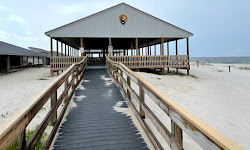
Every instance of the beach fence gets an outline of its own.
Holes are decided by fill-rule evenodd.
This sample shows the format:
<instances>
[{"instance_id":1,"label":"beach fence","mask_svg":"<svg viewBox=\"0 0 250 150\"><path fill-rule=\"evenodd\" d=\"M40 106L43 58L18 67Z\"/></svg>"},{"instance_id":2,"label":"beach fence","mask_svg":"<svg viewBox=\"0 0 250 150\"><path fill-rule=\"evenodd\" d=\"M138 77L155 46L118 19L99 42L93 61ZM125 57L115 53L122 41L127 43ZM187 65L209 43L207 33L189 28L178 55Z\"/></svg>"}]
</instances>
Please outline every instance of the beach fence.
<instances>
[{"instance_id":1,"label":"beach fence","mask_svg":"<svg viewBox=\"0 0 250 150\"><path fill-rule=\"evenodd\" d=\"M162 68L164 72L165 67L168 68L185 69L189 70L190 69L189 60L189 55L148 55L146 56L108 56L111 60L119 63L123 63L126 66L131 69L150 68Z\"/></svg>"},{"instance_id":2,"label":"beach fence","mask_svg":"<svg viewBox=\"0 0 250 150\"><path fill-rule=\"evenodd\" d=\"M54 56L50 58L50 67L51 73L53 76L53 72L66 70L67 69L73 64L78 63L83 59L86 57L83 56Z\"/></svg>"},{"instance_id":3,"label":"beach fence","mask_svg":"<svg viewBox=\"0 0 250 150\"><path fill-rule=\"evenodd\" d=\"M47 140L45 143L45 147L47 150L50 146L60 124L67 108L75 90L82 78L84 73L87 66L87 57L81 57L81 61L73 64L60 75L56 79L51 85L34 98L34 99L24 106L16 113L9 119L0 126L0 149L2 150L8 149L9 146L16 142L20 149L34 149L37 143L48 125L51 124L53 125L53 128L49 135ZM51 107L49 111L46 116L31 136L29 140L26 143L26 128L32 120L37 114L49 99L51 102ZM61 95L57 96L57 91L60 86L63 86L64 83L64 89ZM64 101L63 107L60 113L61 114L57 114L58 110L62 103ZM57 60L56 58L53 60ZM73 61L76 62L76 60Z\"/></svg>"},{"instance_id":4,"label":"beach fence","mask_svg":"<svg viewBox=\"0 0 250 150\"><path fill-rule=\"evenodd\" d=\"M208 150L226 149L227 150L242 150L242 148L217 131L189 112L156 88L151 84L132 71L122 63L114 62L108 57L106 57L106 64L109 71L113 78L120 87L122 92L139 122L143 128L146 134L155 148L162 150L164 149L163 145L167 144L174 150L183 150L183 132L190 136L201 148ZM160 119L164 116L160 116L151 109L149 105L145 101L146 96L150 98L163 112L165 117L170 118L171 122L171 129L169 130L166 126L165 122ZM149 119L152 124L148 124L145 118ZM135 87L131 86L132 82L138 86Z\"/></svg>"}]
</instances>

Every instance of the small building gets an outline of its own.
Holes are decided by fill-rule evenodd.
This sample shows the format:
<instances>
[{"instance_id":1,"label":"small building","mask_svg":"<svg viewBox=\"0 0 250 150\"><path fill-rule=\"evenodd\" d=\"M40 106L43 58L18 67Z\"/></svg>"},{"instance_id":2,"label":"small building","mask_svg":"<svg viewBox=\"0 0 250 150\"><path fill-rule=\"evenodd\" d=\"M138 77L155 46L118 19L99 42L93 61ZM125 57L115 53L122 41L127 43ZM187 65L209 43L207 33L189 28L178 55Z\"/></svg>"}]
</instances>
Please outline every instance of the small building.
<instances>
[{"instance_id":1,"label":"small building","mask_svg":"<svg viewBox=\"0 0 250 150\"><path fill-rule=\"evenodd\" d=\"M131 6L123 3L117 5L94 14L46 32L45 34L51 38L51 53L53 50L53 40L56 40L57 44L57 53L58 51L58 42L61 42L62 48L62 53L65 49L65 56L69 56L66 49L81 50L83 55L91 58L97 54L101 58L105 59L105 55L109 57L111 60L123 63L129 68L138 70L141 68L160 68L164 71L165 68L176 68L177 73L179 69L186 69L188 75L190 70L189 59L189 39L193 34L176 26L169 23ZM186 55L178 55L178 40L186 38ZM176 55L170 55L169 48L169 42L175 42L176 47L174 51ZM59 59L55 60L51 65L51 69L59 69L52 64L58 64ZM157 49L156 46L161 48Z\"/></svg>"},{"instance_id":2,"label":"small building","mask_svg":"<svg viewBox=\"0 0 250 150\"><path fill-rule=\"evenodd\" d=\"M44 56L42 59L44 67L46 65L50 65L50 61L51 53L50 51L39 48L32 47L28 47L29 49L29 50L43 54ZM64 56L64 54L63 53L59 53L59 56ZM56 56L57 54L57 52L53 52L53 55Z\"/></svg>"},{"instance_id":3,"label":"small building","mask_svg":"<svg viewBox=\"0 0 250 150\"><path fill-rule=\"evenodd\" d=\"M7 43L0 41L0 72L10 73L10 72L19 70L29 65L36 65L43 64L42 58L45 56L44 54L32 51L29 50L24 48Z\"/></svg>"}]
</instances>

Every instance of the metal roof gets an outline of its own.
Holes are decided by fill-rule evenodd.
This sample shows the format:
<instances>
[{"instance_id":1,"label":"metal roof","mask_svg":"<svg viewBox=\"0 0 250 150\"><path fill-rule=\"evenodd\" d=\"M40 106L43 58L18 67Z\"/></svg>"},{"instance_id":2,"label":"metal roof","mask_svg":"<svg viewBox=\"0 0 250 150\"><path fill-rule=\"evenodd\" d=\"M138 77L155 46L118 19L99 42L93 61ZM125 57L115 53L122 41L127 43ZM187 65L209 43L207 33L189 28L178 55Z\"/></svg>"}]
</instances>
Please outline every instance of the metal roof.
<instances>
[{"instance_id":1,"label":"metal roof","mask_svg":"<svg viewBox=\"0 0 250 150\"><path fill-rule=\"evenodd\" d=\"M51 52L40 48L31 47L27 47L32 51L33 51L41 53L45 56L47 57L51 57ZM53 56L56 56L57 54L57 52L53 51ZM58 56L61 56L61 54L62 53L58 52Z\"/></svg>"},{"instance_id":2,"label":"metal roof","mask_svg":"<svg viewBox=\"0 0 250 150\"><path fill-rule=\"evenodd\" d=\"M17 46L7 43L0 41L0 55L11 55L26 56L45 56L44 54L32 51L21 47Z\"/></svg>"},{"instance_id":3,"label":"metal roof","mask_svg":"<svg viewBox=\"0 0 250 150\"><path fill-rule=\"evenodd\" d=\"M133 7L124 3L122 3L112 7L89 16L73 22L60 27L49 31L45 33L48 36L56 38L69 37L73 38L74 37L97 38L136 38L134 37L141 38L161 38L162 36L165 38L186 38L192 36L193 34L180 28L173 25L155 17ZM126 15L127 19L126 24L122 25L118 17L123 14Z\"/></svg>"}]
</instances>

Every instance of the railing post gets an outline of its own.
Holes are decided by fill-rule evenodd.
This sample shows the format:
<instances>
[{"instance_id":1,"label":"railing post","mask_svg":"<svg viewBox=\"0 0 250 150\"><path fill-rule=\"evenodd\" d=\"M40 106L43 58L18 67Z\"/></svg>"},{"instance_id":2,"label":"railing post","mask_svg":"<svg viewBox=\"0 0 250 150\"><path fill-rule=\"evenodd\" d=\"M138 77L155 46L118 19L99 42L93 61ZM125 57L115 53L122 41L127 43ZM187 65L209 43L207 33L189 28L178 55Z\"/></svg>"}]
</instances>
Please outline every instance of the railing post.
<instances>
[{"instance_id":1,"label":"railing post","mask_svg":"<svg viewBox=\"0 0 250 150\"><path fill-rule=\"evenodd\" d=\"M26 129L24 129L23 133L17 138L16 143L18 148L20 148L20 150L24 150L26 146Z\"/></svg>"},{"instance_id":2,"label":"railing post","mask_svg":"<svg viewBox=\"0 0 250 150\"><path fill-rule=\"evenodd\" d=\"M67 89L68 87L68 77L67 77L64 83L64 87L66 87L63 89ZM68 92L67 90L64 101L66 104L68 97Z\"/></svg>"},{"instance_id":3,"label":"railing post","mask_svg":"<svg viewBox=\"0 0 250 150\"><path fill-rule=\"evenodd\" d=\"M57 99L57 90L56 90L52 93L51 100L51 110L56 103ZM54 111L54 112L51 119L51 123L54 125L56 123L57 119L57 111Z\"/></svg>"},{"instance_id":4,"label":"railing post","mask_svg":"<svg viewBox=\"0 0 250 150\"><path fill-rule=\"evenodd\" d=\"M118 72L119 74L118 70L119 72L118 67L115 67L117 75L116 73L116 79L118 82Z\"/></svg>"},{"instance_id":5,"label":"railing post","mask_svg":"<svg viewBox=\"0 0 250 150\"><path fill-rule=\"evenodd\" d=\"M74 74L75 71L72 71L71 76L73 82L72 83L72 90L74 90L75 83Z\"/></svg>"},{"instance_id":6,"label":"railing post","mask_svg":"<svg viewBox=\"0 0 250 150\"><path fill-rule=\"evenodd\" d=\"M143 103L144 105L145 97L145 92L144 92L142 83L139 81L138 83L139 89L139 93L140 107L139 109L141 118L144 119L145 119L145 113L142 108Z\"/></svg>"},{"instance_id":7,"label":"railing post","mask_svg":"<svg viewBox=\"0 0 250 150\"><path fill-rule=\"evenodd\" d=\"M120 82L122 89L123 87L123 79L122 81L123 76L123 72L124 71L120 70L120 76L121 74Z\"/></svg>"},{"instance_id":8,"label":"railing post","mask_svg":"<svg viewBox=\"0 0 250 150\"><path fill-rule=\"evenodd\" d=\"M79 73L78 67L76 67L76 84L78 84L78 71Z\"/></svg>"},{"instance_id":9,"label":"railing post","mask_svg":"<svg viewBox=\"0 0 250 150\"><path fill-rule=\"evenodd\" d=\"M179 150L183 150L183 135L182 130L175 122L171 120L171 149L176 150L176 149Z\"/></svg>"},{"instance_id":10,"label":"railing post","mask_svg":"<svg viewBox=\"0 0 250 150\"><path fill-rule=\"evenodd\" d=\"M127 74L127 83L130 88L131 86L131 80L129 76ZM131 95L128 89L127 88L127 94L130 101L131 99Z\"/></svg>"}]
</instances>

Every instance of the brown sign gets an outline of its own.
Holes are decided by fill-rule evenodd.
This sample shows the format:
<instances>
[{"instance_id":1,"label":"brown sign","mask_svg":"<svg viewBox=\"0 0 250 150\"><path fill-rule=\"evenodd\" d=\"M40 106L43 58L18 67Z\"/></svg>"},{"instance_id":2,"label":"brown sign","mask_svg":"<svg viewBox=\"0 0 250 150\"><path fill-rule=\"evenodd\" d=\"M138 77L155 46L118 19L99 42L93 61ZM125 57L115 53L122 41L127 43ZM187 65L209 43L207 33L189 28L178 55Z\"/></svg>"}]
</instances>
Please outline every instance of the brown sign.
<instances>
[{"instance_id":1,"label":"brown sign","mask_svg":"<svg viewBox=\"0 0 250 150\"><path fill-rule=\"evenodd\" d=\"M125 24L127 20L127 16L123 14L124 15L120 15L119 18L122 25L124 25Z\"/></svg>"}]
</instances>

